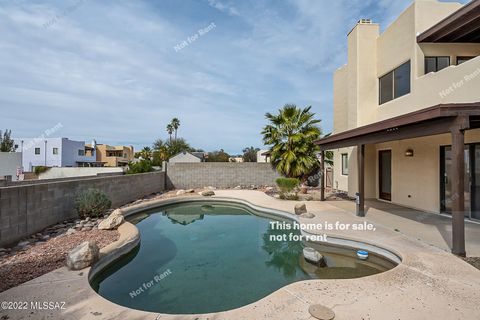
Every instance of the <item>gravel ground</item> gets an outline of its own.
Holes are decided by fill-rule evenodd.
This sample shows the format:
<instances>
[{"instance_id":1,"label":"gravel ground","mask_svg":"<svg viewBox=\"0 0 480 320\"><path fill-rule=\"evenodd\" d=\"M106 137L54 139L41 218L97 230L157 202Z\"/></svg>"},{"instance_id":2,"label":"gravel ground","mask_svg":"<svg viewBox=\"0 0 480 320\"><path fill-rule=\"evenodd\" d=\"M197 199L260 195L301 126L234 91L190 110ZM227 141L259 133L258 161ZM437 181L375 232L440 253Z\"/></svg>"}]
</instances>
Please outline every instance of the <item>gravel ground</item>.
<instances>
[{"instance_id":1,"label":"gravel ground","mask_svg":"<svg viewBox=\"0 0 480 320\"><path fill-rule=\"evenodd\" d=\"M102 230L94 229L90 231L79 231L69 235L64 235L49 239L48 241L36 245L13 255L0 258L0 292L1 292L61 267L65 265L67 253L72 249L81 243L88 240L93 241L101 248L117 240L119 236L118 230Z\"/></svg>"},{"instance_id":2,"label":"gravel ground","mask_svg":"<svg viewBox=\"0 0 480 320\"><path fill-rule=\"evenodd\" d=\"M468 258L464 258L464 260L476 268L480 270L480 257L466 257Z\"/></svg>"}]
</instances>

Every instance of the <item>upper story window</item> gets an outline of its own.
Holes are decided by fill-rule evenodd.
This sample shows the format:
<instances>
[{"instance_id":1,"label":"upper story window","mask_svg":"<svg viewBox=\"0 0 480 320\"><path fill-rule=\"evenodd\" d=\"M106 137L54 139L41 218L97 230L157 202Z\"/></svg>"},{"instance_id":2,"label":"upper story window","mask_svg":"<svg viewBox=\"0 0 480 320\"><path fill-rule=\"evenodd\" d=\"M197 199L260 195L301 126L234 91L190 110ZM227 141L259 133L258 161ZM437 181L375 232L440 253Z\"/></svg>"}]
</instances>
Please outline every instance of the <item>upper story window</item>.
<instances>
[{"instance_id":1,"label":"upper story window","mask_svg":"<svg viewBox=\"0 0 480 320\"><path fill-rule=\"evenodd\" d=\"M410 75L411 71L410 62L409 60L392 71L379 78L379 104L382 104L407 94L410 93Z\"/></svg>"},{"instance_id":2,"label":"upper story window","mask_svg":"<svg viewBox=\"0 0 480 320\"><path fill-rule=\"evenodd\" d=\"M348 155L347 153L343 153L342 155L341 153L342 165L342 175L348 175Z\"/></svg>"},{"instance_id":3,"label":"upper story window","mask_svg":"<svg viewBox=\"0 0 480 320\"><path fill-rule=\"evenodd\" d=\"M432 72L437 72L449 66L450 66L450 57L448 56L436 56L434 57L425 57L425 74Z\"/></svg>"},{"instance_id":4,"label":"upper story window","mask_svg":"<svg viewBox=\"0 0 480 320\"><path fill-rule=\"evenodd\" d=\"M476 57L474 56L466 56L460 57L461 56L457 57L457 65L459 65L472 59Z\"/></svg>"},{"instance_id":5,"label":"upper story window","mask_svg":"<svg viewBox=\"0 0 480 320\"><path fill-rule=\"evenodd\" d=\"M58 155L58 148L53 148L53 149L52 153L53 151L53 155Z\"/></svg>"},{"instance_id":6,"label":"upper story window","mask_svg":"<svg viewBox=\"0 0 480 320\"><path fill-rule=\"evenodd\" d=\"M85 154L85 150L80 150L82 149L78 150L78 156L84 156Z\"/></svg>"},{"instance_id":7,"label":"upper story window","mask_svg":"<svg viewBox=\"0 0 480 320\"><path fill-rule=\"evenodd\" d=\"M35 155L40 155L40 148L35 148Z\"/></svg>"}]
</instances>

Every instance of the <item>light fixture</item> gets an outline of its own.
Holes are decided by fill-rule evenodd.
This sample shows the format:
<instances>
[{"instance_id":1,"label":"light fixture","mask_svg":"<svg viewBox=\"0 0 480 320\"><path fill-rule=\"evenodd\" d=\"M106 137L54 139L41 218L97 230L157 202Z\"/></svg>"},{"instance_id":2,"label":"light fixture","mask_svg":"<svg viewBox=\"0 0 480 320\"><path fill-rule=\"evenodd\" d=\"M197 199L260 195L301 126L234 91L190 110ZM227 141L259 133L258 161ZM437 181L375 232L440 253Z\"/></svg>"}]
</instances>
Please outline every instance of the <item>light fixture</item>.
<instances>
[{"instance_id":1,"label":"light fixture","mask_svg":"<svg viewBox=\"0 0 480 320\"><path fill-rule=\"evenodd\" d=\"M407 149L405 152L405 156L408 157L412 157L414 156L414 152L413 149Z\"/></svg>"}]
</instances>

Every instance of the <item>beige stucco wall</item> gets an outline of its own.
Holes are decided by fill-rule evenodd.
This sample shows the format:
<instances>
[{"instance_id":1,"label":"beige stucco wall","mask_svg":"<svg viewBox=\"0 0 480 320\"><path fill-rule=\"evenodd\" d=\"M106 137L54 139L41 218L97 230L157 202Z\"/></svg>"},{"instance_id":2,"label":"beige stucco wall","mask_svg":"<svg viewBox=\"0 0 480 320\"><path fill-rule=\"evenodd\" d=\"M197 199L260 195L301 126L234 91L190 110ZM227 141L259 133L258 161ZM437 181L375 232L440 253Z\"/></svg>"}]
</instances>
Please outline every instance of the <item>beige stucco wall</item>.
<instances>
[{"instance_id":1,"label":"beige stucco wall","mask_svg":"<svg viewBox=\"0 0 480 320\"><path fill-rule=\"evenodd\" d=\"M380 35L376 24L357 24L348 36L348 63L336 71L334 77L334 134L439 104L480 102L480 44L417 44L416 36L431 27L461 7L461 4L440 2L435 0L416 0ZM392 202L429 211L438 212L440 207L439 201L439 155L440 145L449 145L450 139L449 134L445 135L366 146L365 171L366 175L365 194L367 198L378 198L378 150L385 148L392 148ZM411 93L380 105L378 103L378 78L409 60L411 61ZM334 174L334 185L353 196L357 190L356 147L334 150L335 169ZM454 65L435 73L424 74L425 56L450 56L451 64L456 64L456 56L478 56L473 59L458 66ZM349 152L349 176L341 175L341 153ZM414 148L416 155L412 158L404 157L404 151L409 148ZM480 141L469 132L467 142Z\"/></svg>"}]
</instances>

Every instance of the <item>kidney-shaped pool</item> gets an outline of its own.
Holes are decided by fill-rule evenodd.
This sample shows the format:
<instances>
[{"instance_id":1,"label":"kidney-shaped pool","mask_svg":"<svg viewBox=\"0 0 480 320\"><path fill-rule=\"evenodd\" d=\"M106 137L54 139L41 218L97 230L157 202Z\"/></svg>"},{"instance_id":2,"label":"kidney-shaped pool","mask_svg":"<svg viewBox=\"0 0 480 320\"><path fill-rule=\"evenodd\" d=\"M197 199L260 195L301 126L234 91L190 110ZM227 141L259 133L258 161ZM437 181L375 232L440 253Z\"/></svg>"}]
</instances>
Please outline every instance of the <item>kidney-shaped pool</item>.
<instances>
[{"instance_id":1,"label":"kidney-shaped pool","mask_svg":"<svg viewBox=\"0 0 480 320\"><path fill-rule=\"evenodd\" d=\"M296 241L272 241L282 234L297 233L300 231L272 229L271 221L279 221L277 217L254 211L247 206L219 201L206 202L202 201L169 205L132 216L129 221L137 226L141 235L141 242L136 248L93 276L91 286L103 297L122 306L141 310L172 314L185 314L218 312L240 307L256 301L293 282L310 279L355 278L375 274L392 268L397 264L384 257L371 253L367 261L356 258L356 249L325 244ZM313 247L325 257L326 266L318 267L305 261L301 252L305 246Z\"/></svg>"}]
</instances>

